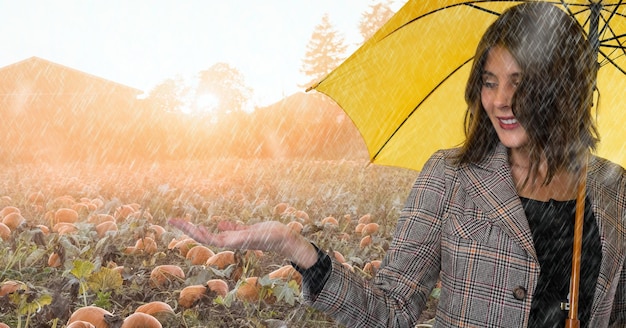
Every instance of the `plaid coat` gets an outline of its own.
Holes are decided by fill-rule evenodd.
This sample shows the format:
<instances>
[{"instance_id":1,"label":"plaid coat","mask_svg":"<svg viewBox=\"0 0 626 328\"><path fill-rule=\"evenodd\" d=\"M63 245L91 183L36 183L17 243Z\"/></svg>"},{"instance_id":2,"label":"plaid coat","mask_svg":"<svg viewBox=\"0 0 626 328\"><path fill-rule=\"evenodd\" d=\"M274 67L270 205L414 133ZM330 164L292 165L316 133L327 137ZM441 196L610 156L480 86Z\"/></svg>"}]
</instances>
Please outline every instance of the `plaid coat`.
<instances>
[{"instance_id":1,"label":"plaid coat","mask_svg":"<svg viewBox=\"0 0 626 328\"><path fill-rule=\"evenodd\" d=\"M529 226L511 175L505 146L499 145L490 158L480 165L454 166L448 158L454 150L446 150L435 153L424 167L413 187L397 225L392 244L377 275L370 281L361 279L336 262L322 291L317 295L303 294L313 307L327 313L338 322L350 327L413 327L425 306L430 292L440 277L442 285L435 327L526 327L540 269ZM596 287L589 327L626 327L626 173L623 168L594 156L589 165L587 191L601 236L602 258L599 276Z\"/></svg>"}]
</instances>

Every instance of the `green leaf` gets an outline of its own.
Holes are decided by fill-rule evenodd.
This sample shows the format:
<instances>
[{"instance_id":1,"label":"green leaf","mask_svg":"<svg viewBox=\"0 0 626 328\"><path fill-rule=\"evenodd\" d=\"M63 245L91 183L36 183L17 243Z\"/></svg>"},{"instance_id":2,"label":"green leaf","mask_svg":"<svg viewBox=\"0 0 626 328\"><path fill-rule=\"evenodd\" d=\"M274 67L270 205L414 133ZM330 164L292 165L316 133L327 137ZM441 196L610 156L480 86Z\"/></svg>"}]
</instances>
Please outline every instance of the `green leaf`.
<instances>
[{"instance_id":1,"label":"green leaf","mask_svg":"<svg viewBox=\"0 0 626 328\"><path fill-rule=\"evenodd\" d=\"M431 293L430 296L435 299L439 299L440 297L441 289L439 288L434 288Z\"/></svg>"},{"instance_id":2,"label":"green leaf","mask_svg":"<svg viewBox=\"0 0 626 328\"><path fill-rule=\"evenodd\" d=\"M73 262L73 267L70 271L70 273L80 280L81 279L85 279L89 277L92 273L95 267L95 265L89 261L75 260Z\"/></svg>"},{"instance_id":3,"label":"green leaf","mask_svg":"<svg viewBox=\"0 0 626 328\"><path fill-rule=\"evenodd\" d=\"M41 310L41 308L52 303L52 296L48 294L42 294L37 298L30 302L26 302L27 297L28 298L27 294L22 294L22 301L19 308L19 314L30 314L35 312Z\"/></svg>"}]
</instances>

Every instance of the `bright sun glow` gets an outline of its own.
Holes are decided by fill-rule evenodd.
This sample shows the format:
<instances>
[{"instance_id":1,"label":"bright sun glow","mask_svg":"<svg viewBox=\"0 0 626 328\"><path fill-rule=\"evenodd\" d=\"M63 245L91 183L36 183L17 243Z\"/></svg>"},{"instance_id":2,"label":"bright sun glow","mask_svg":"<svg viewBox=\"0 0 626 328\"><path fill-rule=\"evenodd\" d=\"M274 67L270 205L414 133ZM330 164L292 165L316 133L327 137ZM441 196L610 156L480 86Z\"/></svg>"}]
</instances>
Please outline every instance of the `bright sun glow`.
<instances>
[{"instance_id":1,"label":"bright sun glow","mask_svg":"<svg viewBox=\"0 0 626 328\"><path fill-rule=\"evenodd\" d=\"M196 111L202 113L210 113L215 111L219 105L220 101L218 97L212 94L205 94L203 95L199 95L196 100Z\"/></svg>"}]
</instances>

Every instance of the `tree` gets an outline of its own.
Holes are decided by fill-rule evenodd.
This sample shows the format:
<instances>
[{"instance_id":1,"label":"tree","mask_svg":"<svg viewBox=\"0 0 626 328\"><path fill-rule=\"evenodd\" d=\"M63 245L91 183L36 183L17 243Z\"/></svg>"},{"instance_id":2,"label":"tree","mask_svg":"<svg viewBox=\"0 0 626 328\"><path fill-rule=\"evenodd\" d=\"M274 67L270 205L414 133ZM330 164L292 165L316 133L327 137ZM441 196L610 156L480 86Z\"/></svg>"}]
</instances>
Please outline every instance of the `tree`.
<instances>
[{"instance_id":1,"label":"tree","mask_svg":"<svg viewBox=\"0 0 626 328\"><path fill-rule=\"evenodd\" d=\"M194 103L197 111L204 111L219 116L243 111L246 105L252 96L253 90L245 84L245 80L243 74L237 69L226 63L216 63L208 69L198 73L198 85L196 90Z\"/></svg>"},{"instance_id":2,"label":"tree","mask_svg":"<svg viewBox=\"0 0 626 328\"><path fill-rule=\"evenodd\" d=\"M310 80L300 87L309 87L317 83L341 63L345 58L345 53L347 49L344 38L334 27L330 21L327 13L322 18L321 23L316 26L307 47L301 70Z\"/></svg>"},{"instance_id":3,"label":"tree","mask_svg":"<svg viewBox=\"0 0 626 328\"><path fill-rule=\"evenodd\" d=\"M146 99L155 109L168 112L171 111L181 111L185 110L185 98L188 92L188 88L184 86L182 78L178 77L179 78L170 78L165 80L154 87L149 93Z\"/></svg>"},{"instance_id":4,"label":"tree","mask_svg":"<svg viewBox=\"0 0 626 328\"><path fill-rule=\"evenodd\" d=\"M374 3L369 6L369 10L363 13L359 25L359 31L362 37L364 42L373 36L374 33L385 23L392 17L394 13L390 7L393 1L387 0L386 2L382 2Z\"/></svg>"}]
</instances>

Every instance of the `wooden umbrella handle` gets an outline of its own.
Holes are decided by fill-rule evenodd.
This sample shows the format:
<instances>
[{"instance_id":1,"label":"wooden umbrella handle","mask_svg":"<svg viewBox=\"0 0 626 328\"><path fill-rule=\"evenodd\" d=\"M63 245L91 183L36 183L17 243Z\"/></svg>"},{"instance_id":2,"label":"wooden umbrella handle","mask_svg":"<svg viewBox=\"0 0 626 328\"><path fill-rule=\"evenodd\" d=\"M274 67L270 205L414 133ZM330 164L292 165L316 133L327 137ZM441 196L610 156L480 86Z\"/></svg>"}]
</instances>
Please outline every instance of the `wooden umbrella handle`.
<instances>
[{"instance_id":1,"label":"wooden umbrella handle","mask_svg":"<svg viewBox=\"0 0 626 328\"><path fill-rule=\"evenodd\" d=\"M569 303L570 305L568 317L565 323L565 328L579 328L580 324L578 317L579 284L580 280L581 254L582 250L583 228L585 204L586 189L587 164L585 160L582 170L580 179L577 190L576 206L574 228L573 252L572 259L572 268L570 284L570 296Z\"/></svg>"}]
</instances>

